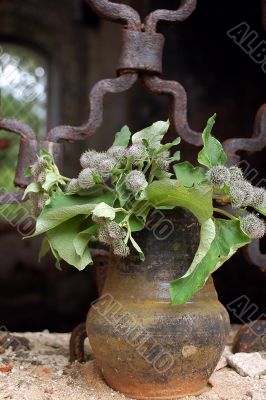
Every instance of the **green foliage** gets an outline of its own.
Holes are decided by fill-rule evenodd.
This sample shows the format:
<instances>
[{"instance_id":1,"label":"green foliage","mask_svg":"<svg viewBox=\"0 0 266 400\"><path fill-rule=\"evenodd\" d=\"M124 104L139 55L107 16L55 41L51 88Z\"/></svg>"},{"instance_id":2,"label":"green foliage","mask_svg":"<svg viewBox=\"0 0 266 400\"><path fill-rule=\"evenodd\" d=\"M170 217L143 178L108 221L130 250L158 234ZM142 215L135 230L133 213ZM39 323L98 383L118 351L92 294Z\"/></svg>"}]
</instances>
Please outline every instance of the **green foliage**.
<instances>
[{"instance_id":1,"label":"green foliage","mask_svg":"<svg viewBox=\"0 0 266 400\"><path fill-rule=\"evenodd\" d=\"M143 141L152 149L159 149L161 145L161 141L166 133L167 133L169 126L169 121L158 121L150 126L132 135L132 142L133 144L138 143L142 143Z\"/></svg>"},{"instance_id":2,"label":"green foliage","mask_svg":"<svg viewBox=\"0 0 266 400\"><path fill-rule=\"evenodd\" d=\"M171 149L172 147L177 145L180 144L181 140L180 137L177 137L173 142L165 144L160 147L159 148L156 152L157 156L158 155L166 151ZM180 154L179 150L178 152L175 152Z\"/></svg>"},{"instance_id":3,"label":"green foliage","mask_svg":"<svg viewBox=\"0 0 266 400\"><path fill-rule=\"evenodd\" d=\"M199 167L194 167L191 163L187 162L183 162L174 165L173 168L177 179L182 185L186 187L190 187L201 184L202 182L206 180L206 172L203 168Z\"/></svg>"},{"instance_id":4,"label":"green foliage","mask_svg":"<svg viewBox=\"0 0 266 400\"><path fill-rule=\"evenodd\" d=\"M97 204L94 209L92 213L95 216L99 218L105 218L111 220L113 220L115 217L115 213L114 209L107 204L103 202Z\"/></svg>"},{"instance_id":5,"label":"green foliage","mask_svg":"<svg viewBox=\"0 0 266 400\"><path fill-rule=\"evenodd\" d=\"M215 227L215 236L212 241L213 231L213 227L210 229L204 229L204 224L201 231L201 240L199 249L192 263L192 266L184 276L170 283L170 292L173 304L183 304L187 301L192 298L192 296L202 288L211 274L216 270L240 248L247 244L252 240L242 231L239 220L231 220L217 219L214 221Z\"/></svg>"},{"instance_id":6,"label":"green foliage","mask_svg":"<svg viewBox=\"0 0 266 400\"><path fill-rule=\"evenodd\" d=\"M265 216L266 216L266 206L261 208L256 208L257 211L261 214Z\"/></svg>"},{"instance_id":7,"label":"green foliage","mask_svg":"<svg viewBox=\"0 0 266 400\"><path fill-rule=\"evenodd\" d=\"M130 249L138 254L142 261L145 257L143 251L135 240L133 234L144 229L150 209L173 209L179 206L188 210L198 219L201 226L199 247L189 268L185 275L169 284L173 304L183 304L203 287L209 276L240 248L251 241L251 237L245 233L241 224L245 214L245 207L236 207L233 214L213 206L213 199L223 204L232 204L232 188L239 184L232 177L233 170L224 166L227 158L219 141L213 137L211 133L215 120L214 116L209 119L203 134L203 149L199 152L198 161L205 167L195 167L187 161L179 163L180 152L176 150L172 156L168 151L181 142L179 137L171 143L162 144L161 142L169 127L169 122L160 121L132 135L126 125L116 136L112 148L105 153L100 153L90 150L84 153L81 163L83 175L88 169L94 178L89 189L82 189L77 178L72 179L71 184L75 186L75 194L65 186L70 180L60 174L50 155L43 150L36 164L30 168L34 180L25 191L25 195L30 194L34 199L44 195L44 206L37 219L36 229L34 235L45 234L40 253L42 257L50 248L56 260L56 267L60 269L61 259L80 270L92 263L90 248L98 241L110 247L114 254L124 257L128 255ZM110 167L107 173L100 176L99 171L90 161L92 157L96 160L107 160ZM246 205L258 204L251 195L249 201L245 200ZM225 183L216 185L221 181L221 174L227 178ZM261 189L259 193L262 198L259 204L263 204L264 193ZM265 206L257 210L265 216ZM217 213L223 215L224 219L215 218ZM177 179L172 178L171 166ZM259 220L262 232L264 228L263 222ZM242 180L242 185L253 187ZM122 157L118 157L121 150Z\"/></svg>"},{"instance_id":8,"label":"green foliage","mask_svg":"<svg viewBox=\"0 0 266 400\"><path fill-rule=\"evenodd\" d=\"M131 133L128 127L129 126L125 126L121 129L122 130L115 135L115 140L113 144L113 146L120 146L127 147L129 143L131 135Z\"/></svg>"},{"instance_id":9,"label":"green foliage","mask_svg":"<svg viewBox=\"0 0 266 400\"><path fill-rule=\"evenodd\" d=\"M75 218L69 219L52 229L50 229L47 235L48 240L51 247L57 253L59 263L61 259L62 259L79 270L83 270L86 266L92 263L92 260L88 246L89 238L85 241L85 246L83 238L80 238L80 228L83 221L83 217L78 214ZM77 238L78 236L78 240L74 240Z\"/></svg>"},{"instance_id":10,"label":"green foliage","mask_svg":"<svg viewBox=\"0 0 266 400\"><path fill-rule=\"evenodd\" d=\"M204 143L203 149L199 152L198 157L198 162L203 165L209 168L213 167L220 164L222 165L226 163L227 157L220 142L216 138L212 136L211 132L213 127L215 123L216 113L208 121L206 127L203 132L202 139L203 137L203 145Z\"/></svg>"},{"instance_id":11,"label":"green foliage","mask_svg":"<svg viewBox=\"0 0 266 400\"><path fill-rule=\"evenodd\" d=\"M202 185L191 188L183 187L177 180L169 179L167 180L157 181L150 184L146 190L148 200L155 208L182 207L187 209L195 215L200 222L204 222L211 217L213 212L212 199L212 188L208 185Z\"/></svg>"},{"instance_id":12,"label":"green foliage","mask_svg":"<svg viewBox=\"0 0 266 400\"><path fill-rule=\"evenodd\" d=\"M35 232L31 237L37 236L50 230L54 228L68 220L72 219L74 217L81 215L87 216L91 215L96 206L99 207L99 203L90 203L87 197L73 196L66 196L61 192L55 192L51 198L49 203L44 209L37 219ZM112 193L106 193L97 198L105 199L106 203L112 203L114 198ZM94 198L95 202L97 200Z\"/></svg>"}]
</instances>

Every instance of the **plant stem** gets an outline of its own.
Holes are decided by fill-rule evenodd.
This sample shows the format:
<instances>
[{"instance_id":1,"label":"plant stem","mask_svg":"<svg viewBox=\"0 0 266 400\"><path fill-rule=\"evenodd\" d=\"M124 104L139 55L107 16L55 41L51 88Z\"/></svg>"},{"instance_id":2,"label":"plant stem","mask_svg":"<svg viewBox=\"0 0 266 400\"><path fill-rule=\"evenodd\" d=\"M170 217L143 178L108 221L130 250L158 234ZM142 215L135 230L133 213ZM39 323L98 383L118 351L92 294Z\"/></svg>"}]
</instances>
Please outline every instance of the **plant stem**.
<instances>
[{"instance_id":1,"label":"plant stem","mask_svg":"<svg viewBox=\"0 0 266 400\"><path fill-rule=\"evenodd\" d=\"M213 211L221 214L233 220L237 220L238 218L228 212L224 210L222 210L218 208L213 208Z\"/></svg>"}]
</instances>

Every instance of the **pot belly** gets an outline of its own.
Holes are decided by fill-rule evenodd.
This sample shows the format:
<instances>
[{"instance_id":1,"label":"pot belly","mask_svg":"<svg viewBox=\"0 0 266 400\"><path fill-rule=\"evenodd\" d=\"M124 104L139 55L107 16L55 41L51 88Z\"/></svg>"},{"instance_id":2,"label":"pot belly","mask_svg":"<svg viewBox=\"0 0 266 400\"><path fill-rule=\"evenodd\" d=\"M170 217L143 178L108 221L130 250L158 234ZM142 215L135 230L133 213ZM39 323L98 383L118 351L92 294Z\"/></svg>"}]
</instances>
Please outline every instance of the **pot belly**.
<instances>
[{"instance_id":1,"label":"pot belly","mask_svg":"<svg viewBox=\"0 0 266 400\"><path fill-rule=\"evenodd\" d=\"M117 301L109 294L105 294L102 299L91 308L87 320L87 330L91 345L98 365L107 383L113 388L133 398L140 399L172 399L183 396L197 394L205 390L208 379L214 370L223 351L229 328L229 322L227 313L223 306L215 299L193 302L180 306L173 306L168 303L155 303L151 302L143 304Z\"/></svg>"}]
</instances>

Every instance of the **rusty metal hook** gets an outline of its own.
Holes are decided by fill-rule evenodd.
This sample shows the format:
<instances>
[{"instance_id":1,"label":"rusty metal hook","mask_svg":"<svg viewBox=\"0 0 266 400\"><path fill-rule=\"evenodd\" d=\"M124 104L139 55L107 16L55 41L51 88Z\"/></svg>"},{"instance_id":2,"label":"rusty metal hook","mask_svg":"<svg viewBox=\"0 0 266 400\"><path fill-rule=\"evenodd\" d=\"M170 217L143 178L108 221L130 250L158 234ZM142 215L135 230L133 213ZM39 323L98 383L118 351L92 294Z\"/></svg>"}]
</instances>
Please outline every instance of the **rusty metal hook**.
<instances>
[{"instance_id":1,"label":"rusty metal hook","mask_svg":"<svg viewBox=\"0 0 266 400\"><path fill-rule=\"evenodd\" d=\"M4 119L0 119L0 130L4 130L10 132L15 133L21 136L22 138L32 140L36 139L36 135L32 128L19 120L15 119L11 119L3 118Z\"/></svg>"},{"instance_id":2,"label":"rusty metal hook","mask_svg":"<svg viewBox=\"0 0 266 400\"><path fill-rule=\"evenodd\" d=\"M127 90L136 82L138 75L134 73L130 74L125 74L113 79L108 79L100 81L96 84L95 84L90 93L89 100L89 119L85 123L85 124L79 127L67 126L59 126L54 128L47 133L47 141L57 142L61 140L80 140L85 138L94 134L99 127L101 126L103 118L103 98L108 93L119 93Z\"/></svg>"},{"instance_id":3,"label":"rusty metal hook","mask_svg":"<svg viewBox=\"0 0 266 400\"><path fill-rule=\"evenodd\" d=\"M160 95L165 95L169 97L171 101L170 105L170 109L169 116L170 122L174 129L179 135L183 139L187 142L196 146L202 146L202 137L200 132L196 132L191 129L188 124L187 119L187 97L186 92L182 85L175 81L169 81L161 79L156 76L151 76L143 73L142 78L142 82L146 90L153 94Z\"/></svg>"},{"instance_id":4,"label":"rusty metal hook","mask_svg":"<svg viewBox=\"0 0 266 400\"><path fill-rule=\"evenodd\" d=\"M134 30L141 30L141 22L140 17L136 10L129 6L124 4L113 3L113 2L106 0L86 0L89 4L96 13L102 17L108 20L125 24L127 29Z\"/></svg>"},{"instance_id":5,"label":"rusty metal hook","mask_svg":"<svg viewBox=\"0 0 266 400\"><path fill-rule=\"evenodd\" d=\"M231 163L236 163L240 160L240 156L236 153L239 151L246 151L250 153L250 154L261 151L266 147L266 103L261 106L257 112L255 119L253 131L251 138L240 138L228 139L224 141L223 146L225 151L228 155Z\"/></svg>"},{"instance_id":6,"label":"rusty metal hook","mask_svg":"<svg viewBox=\"0 0 266 400\"><path fill-rule=\"evenodd\" d=\"M161 20L174 22L175 21L183 21L191 15L195 9L197 4L197 0L182 0L180 6L177 10L167 10L165 9L161 10L157 10L149 14L145 19L145 32L156 32L158 22Z\"/></svg>"}]
</instances>

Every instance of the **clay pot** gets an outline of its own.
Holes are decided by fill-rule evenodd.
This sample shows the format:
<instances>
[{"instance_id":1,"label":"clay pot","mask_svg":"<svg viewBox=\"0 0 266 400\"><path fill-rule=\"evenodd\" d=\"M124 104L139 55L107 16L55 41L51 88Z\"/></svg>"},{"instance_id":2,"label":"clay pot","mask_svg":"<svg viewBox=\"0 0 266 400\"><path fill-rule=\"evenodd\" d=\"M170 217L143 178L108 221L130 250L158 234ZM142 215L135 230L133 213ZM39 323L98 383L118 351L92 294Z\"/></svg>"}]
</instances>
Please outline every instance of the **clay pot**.
<instances>
[{"instance_id":1,"label":"clay pot","mask_svg":"<svg viewBox=\"0 0 266 400\"><path fill-rule=\"evenodd\" d=\"M214 370L222 353L229 330L229 319L225 308L219 303L212 279L208 281L204 288L194 296L192 300L183 305L171 305L169 294L169 282L184 274L190 265L199 243L199 225L191 214L181 209L164 212L165 217L160 216L161 212L156 211L153 220L149 219L148 228L135 236L146 256L145 262L141 262L135 253L124 259L111 256L107 277L101 298L90 309L87 320L87 333L99 367L107 383L113 388L133 398L140 399L173 399L188 395L198 394L205 390L208 379Z\"/></svg>"}]
</instances>

